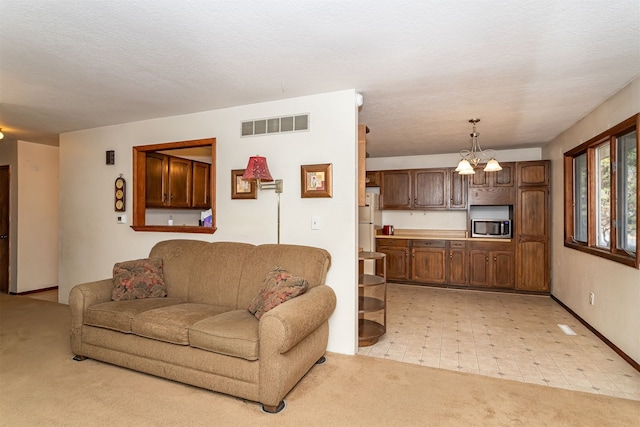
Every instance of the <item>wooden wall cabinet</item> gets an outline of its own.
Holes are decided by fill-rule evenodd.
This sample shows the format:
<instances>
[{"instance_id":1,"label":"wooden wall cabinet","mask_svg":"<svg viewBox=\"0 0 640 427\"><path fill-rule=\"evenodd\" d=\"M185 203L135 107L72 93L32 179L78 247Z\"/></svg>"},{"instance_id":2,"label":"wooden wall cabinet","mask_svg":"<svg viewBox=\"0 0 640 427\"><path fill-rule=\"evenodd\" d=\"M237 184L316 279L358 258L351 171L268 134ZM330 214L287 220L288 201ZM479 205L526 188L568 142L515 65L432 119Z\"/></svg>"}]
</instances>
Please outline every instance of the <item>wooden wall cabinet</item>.
<instances>
[{"instance_id":1,"label":"wooden wall cabinet","mask_svg":"<svg viewBox=\"0 0 640 427\"><path fill-rule=\"evenodd\" d=\"M515 252L510 242L470 242L469 253L469 286L482 287L513 289L515 285Z\"/></svg>"},{"instance_id":2,"label":"wooden wall cabinet","mask_svg":"<svg viewBox=\"0 0 640 427\"><path fill-rule=\"evenodd\" d=\"M410 256L409 241L405 239L377 239L376 246L376 251L386 254L386 276L388 280L394 279L397 280L409 280L410 276ZM377 272L383 267L379 264L377 268Z\"/></svg>"},{"instance_id":3,"label":"wooden wall cabinet","mask_svg":"<svg viewBox=\"0 0 640 427\"><path fill-rule=\"evenodd\" d=\"M516 289L525 291L548 292L550 288L550 207L549 185L550 177L550 161L531 161L529 162L518 162L517 169L518 187L515 214L516 266Z\"/></svg>"},{"instance_id":4,"label":"wooden wall cabinet","mask_svg":"<svg viewBox=\"0 0 640 427\"><path fill-rule=\"evenodd\" d=\"M475 174L469 176L469 190L468 201L469 205L514 205L516 196L515 190L516 170L516 163L512 162L499 163L502 167L502 171L492 172L484 172L482 168L475 169Z\"/></svg>"},{"instance_id":5,"label":"wooden wall cabinet","mask_svg":"<svg viewBox=\"0 0 640 427\"><path fill-rule=\"evenodd\" d=\"M146 156L145 187L145 206L149 208L173 208L184 209L195 208L202 209L211 207L210 195L211 191L209 187L211 180L210 164L152 152L148 152Z\"/></svg>"},{"instance_id":6,"label":"wooden wall cabinet","mask_svg":"<svg viewBox=\"0 0 640 427\"><path fill-rule=\"evenodd\" d=\"M443 240L413 240L411 252L411 280L418 282L441 284L445 284L447 279L447 242Z\"/></svg>"},{"instance_id":7,"label":"wooden wall cabinet","mask_svg":"<svg viewBox=\"0 0 640 427\"><path fill-rule=\"evenodd\" d=\"M366 174L366 186L369 187L380 187L381 177L381 172L379 171L367 171Z\"/></svg>"},{"instance_id":8,"label":"wooden wall cabinet","mask_svg":"<svg viewBox=\"0 0 640 427\"><path fill-rule=\"evenodd\" d=\"M427 169L380 171L381 209L420 210L443 210L447 209L460 210L466 209L467 203L467 178L454 172L453 168L431 168Z\"/></svg>"}]
</instances>

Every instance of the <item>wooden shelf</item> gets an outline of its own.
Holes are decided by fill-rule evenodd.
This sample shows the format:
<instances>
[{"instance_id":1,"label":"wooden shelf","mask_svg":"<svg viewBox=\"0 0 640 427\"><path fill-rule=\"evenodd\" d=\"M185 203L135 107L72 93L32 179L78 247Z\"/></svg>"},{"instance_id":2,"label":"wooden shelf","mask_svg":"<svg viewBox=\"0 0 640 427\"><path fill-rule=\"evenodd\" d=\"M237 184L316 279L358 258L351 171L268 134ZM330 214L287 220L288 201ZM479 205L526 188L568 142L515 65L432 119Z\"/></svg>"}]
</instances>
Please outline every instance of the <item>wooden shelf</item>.
<instances>
[{"instance_id":1,"label":"wooden shelf","mask_svg":"<svg viewBox=\"0 0 640 427\"><path fill-rule=\"evenodd\" d=\"M385 333L385 326L377 322L366 319L360 319L358 333L359 331L359 346L369 346L374 344L378 342L379 337Z\"/></svg>"},{"instance_id":2,"label":"wooden shelf","mask_svg":"<svg viewBox=\"0 0 640 427\"><path fill-rule=\"evenodd\" d=\"M378 298L363 296L359 298L359 314L361 314L378 311L384 309L386 305L384 301Z\"/></svg>"},{"instance_id":3,"label":"wooden shelf","mask_svg":"<svg viewBox=\"0 0 640 427\"><path fill-rule=\"evenodd\" d=\"M358 311L359 319L358 328L359 346L369 346L375 344L378 340L386 331L386 324L387 320L386 309L387 284L386 275L386 254L379 252L359 252L360 271L362 272L362 266L365 260L376 260L378 271L373 271L378 274L360 274L358 278L359 295L358 302ZM368 319L367 315L373 316L376 320Z\"/></svg>"}]
</instances>

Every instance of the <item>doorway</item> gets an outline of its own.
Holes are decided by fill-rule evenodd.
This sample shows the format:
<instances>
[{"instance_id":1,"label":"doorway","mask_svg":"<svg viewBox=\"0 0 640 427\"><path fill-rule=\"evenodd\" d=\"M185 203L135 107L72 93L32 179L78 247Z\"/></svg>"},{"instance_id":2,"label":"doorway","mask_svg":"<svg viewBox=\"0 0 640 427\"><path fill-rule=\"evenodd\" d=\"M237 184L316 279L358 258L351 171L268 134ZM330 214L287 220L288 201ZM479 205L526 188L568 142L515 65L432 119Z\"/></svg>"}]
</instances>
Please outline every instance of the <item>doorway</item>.
<instances>
[{"instance_id":1,"label":"doorway","mask_svg":"<svg viewBox=\"0 0 640 427\"><path fill-rule=\"evenodd\" d=\"M10 181L9 166L0 166L0 292L5 294L9 292L9 225L10 219L9 215L10 187Z\"/></svg>"}]
</instances>

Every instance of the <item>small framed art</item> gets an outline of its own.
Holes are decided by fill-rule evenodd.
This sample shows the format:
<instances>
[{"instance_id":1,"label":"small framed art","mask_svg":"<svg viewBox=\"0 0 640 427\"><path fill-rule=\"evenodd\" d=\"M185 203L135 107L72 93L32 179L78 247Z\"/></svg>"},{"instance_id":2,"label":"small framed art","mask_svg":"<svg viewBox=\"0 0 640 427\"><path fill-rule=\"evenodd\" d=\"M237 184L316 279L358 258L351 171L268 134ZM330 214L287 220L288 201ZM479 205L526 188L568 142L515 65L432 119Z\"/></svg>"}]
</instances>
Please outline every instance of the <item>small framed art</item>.
<instances>
[{"instance_id":1,"label":"small framed art","mask_svg":"<svg viewBox=\"0 0 640 427\"><path fill-rule=\"evenodd\" d=\"M313 165L301 165L301 198L332 197L332 164L317 164Z\"/></svg>"},{"instance_id":2,"label":"small framed art","mask_svg":"<svg viewBox=\"0 0 640 427\"><path fill-rule=\"evenodd\" d=\"M231 199L257 199L257 186L255 181L251 181L245 180L242 177L245 171L244 169L239 169L235 170L231 170Z\"/></svg>"}]
</instances>

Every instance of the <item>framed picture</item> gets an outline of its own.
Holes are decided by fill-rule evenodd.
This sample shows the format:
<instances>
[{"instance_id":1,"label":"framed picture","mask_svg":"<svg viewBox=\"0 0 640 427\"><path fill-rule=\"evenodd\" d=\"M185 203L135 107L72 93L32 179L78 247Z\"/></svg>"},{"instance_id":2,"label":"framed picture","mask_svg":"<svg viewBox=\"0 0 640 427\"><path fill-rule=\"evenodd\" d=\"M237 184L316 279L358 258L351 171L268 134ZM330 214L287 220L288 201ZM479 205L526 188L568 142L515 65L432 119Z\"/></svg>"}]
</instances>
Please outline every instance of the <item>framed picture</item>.
<instances>
[{"instance_id":1,"label":"framed picture","mask_svg":"<svg viewBox=\"0 0 640 427\"><path fill-rule=\"evenodd\" d=\"M318 164L314 165L301 165L301 197L304 198L327 197L332 197L332 164Z\"/></svg>"},{"instance_id":2,"label":"framed picture","mask_svg":"<svg viewBox=\"0 0 640 427\"><path fill-rule=\"evenodd\" d=\"M257 199L257 186L255 181L248 181L243 179L242 176L246 170L243 169L239 169L235 170L231 170L231 199Z\"/></svg>"}]
</instances>

